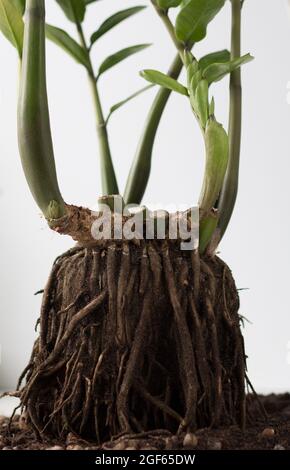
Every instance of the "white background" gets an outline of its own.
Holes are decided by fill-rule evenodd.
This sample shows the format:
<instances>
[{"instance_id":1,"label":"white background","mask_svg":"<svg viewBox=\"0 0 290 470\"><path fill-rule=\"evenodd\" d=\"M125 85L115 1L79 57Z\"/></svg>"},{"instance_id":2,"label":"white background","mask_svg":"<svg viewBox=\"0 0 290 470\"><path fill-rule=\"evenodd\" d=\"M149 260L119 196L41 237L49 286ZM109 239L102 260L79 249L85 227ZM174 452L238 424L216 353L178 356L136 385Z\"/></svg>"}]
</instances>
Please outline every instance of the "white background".
<instances>
[{"instance_id":1,"label":"white background","mask_svg":"<svg viewBox=\"0 0 290 470\"><path fill-rule=\"evenodd\" d=\"M290 235L289 212L290 190L290 106L287 102L287 84L290 79L290 22L285 0L245 0L243 19L243 53L250 52L257 58L243 69L244 106L242 159L239 198L234 217L221 247L221 255L232 268L238 287L250 289L241 291L241 313L249 319L245 332L250 377L259 392L290 390L290 366L287 362L287 344L290 340ZM49 231L28 191L22 172L17 149L16 126L16 107L18 66L16 54L8 42L0 36L0 206L1 215L0 302L0 339L2 354L0 369L0 389L13 388L18 375L28 360L34 336L33 329L39 313L40 298L33 295L38 289L43 288L54 258L72 245L70 239L59 236ZM93 110L85 71L55 45L47 44L47 67L52 127L60 184L66 202L94 206L100 191L98 156ZM202 139L186 99L181 96L173 96L161 124L154 153L152 176L144 201L162 205L175 203L190 206L196 204L201 183L204 155ZM93 59L96 66L109 54L132 44L151 42L155 45L103 75L100 84L104 109L144 85L137 72L144 68L156 68L165 72L173 56L174 50L160 21L150 8L119 26L95 45ZM151 91L118 112L112 119L110 126L112 152L122 190L146 115L155 92ZM208 39L196 47L196 56L229 46L229 1L226 8L210 26ZM94 31L103 19L117 10L135 5L137 0L106 0L89 7L85 25L88 34ZM228 85L226 80L214 88L218 119L227 123ZM74 35L74 26L65 19L55 1L47 0L47 21L64 28Z\"/></svg>"}]
</instances>

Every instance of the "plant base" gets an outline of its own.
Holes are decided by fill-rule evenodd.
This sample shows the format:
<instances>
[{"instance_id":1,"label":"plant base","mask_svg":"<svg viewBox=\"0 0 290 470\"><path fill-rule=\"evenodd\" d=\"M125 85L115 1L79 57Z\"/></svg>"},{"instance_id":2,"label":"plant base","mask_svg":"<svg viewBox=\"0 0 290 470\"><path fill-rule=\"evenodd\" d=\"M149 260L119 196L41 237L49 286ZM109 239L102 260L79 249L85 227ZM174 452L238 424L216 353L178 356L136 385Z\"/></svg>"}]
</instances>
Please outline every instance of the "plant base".
<instances>
[{"instance_id":1,"label":"plant base","mask_svg":"<svg viewBox=\"0 0 290 470\"><path fill-rule=\"evenodd\" d=\"M163 429L174 433L192 431L202 427L236 424L245 425L245 358L243 340L240 330L239 299L233 278L227 265L218 258L200 258L197 253L181 251L176 243L166 241L116 242L110 241L102 247L76 247L56 260L44 293L40 322L40 337L35 343L30 362L21 378L27 381L21 392L21 402L27 421L39 436L50 435L63 437L70 432L101 443L124 433Z\"/></svg>"}]
</instances>

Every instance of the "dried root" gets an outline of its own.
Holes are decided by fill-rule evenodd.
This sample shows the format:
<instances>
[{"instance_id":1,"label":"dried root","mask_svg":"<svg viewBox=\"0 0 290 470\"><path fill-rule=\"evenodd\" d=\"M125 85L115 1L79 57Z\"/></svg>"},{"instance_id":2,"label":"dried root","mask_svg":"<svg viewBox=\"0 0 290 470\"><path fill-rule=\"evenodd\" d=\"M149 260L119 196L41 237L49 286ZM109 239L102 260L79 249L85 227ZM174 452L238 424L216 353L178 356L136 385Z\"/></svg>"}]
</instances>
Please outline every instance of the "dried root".
<instances>
[{"instance_id":1,"label":"dried root","mask_svg":"<svg viewBox=\"0 0 290 470\"><path fill-rule=\"evenodd\" d=\"M43 296L40 324L40 337L35 344L30 361L20 380L26 379L26 384L21 390L21 402L31 425L39 436L49 433L60 437L71 431L81 436L102 442L119 435L164 429L171 432L192 431L199 427L238 423L243 427L245 422L245 355L238 314L239 302L236 288L229 268L218 258L199 258L197 253L181 252L176 244L166 241L140 242L139 246L125 242L109 242L106 247L75 248L56 260Z\"/></svg>"}]
</instances>

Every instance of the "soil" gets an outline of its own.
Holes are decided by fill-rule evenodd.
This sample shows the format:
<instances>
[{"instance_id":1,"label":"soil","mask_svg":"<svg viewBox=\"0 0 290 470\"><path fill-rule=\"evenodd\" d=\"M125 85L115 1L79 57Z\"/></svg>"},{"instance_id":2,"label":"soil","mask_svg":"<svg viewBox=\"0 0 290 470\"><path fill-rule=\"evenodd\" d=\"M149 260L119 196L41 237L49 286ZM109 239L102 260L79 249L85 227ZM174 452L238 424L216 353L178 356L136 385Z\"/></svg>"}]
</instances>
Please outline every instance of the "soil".
<instances>
[{"instance_id":1,"label":"soil","mask_svg":"<svg viewBox=\"0 0 290 470\"><path fill-rule=\"evenodd\" d=\"M272 394L268 396L259 396L259 401L248 395L249 404L248 409L248 423L244 433L238 426L231 426L214 429L200 429L194 434L181 434L177 437L166 431L154 431L142 434L128 435L122 436L99 447L94 443L85 441L70 433L65 441L46 438L41 441L37 440L32 430L28 429L19 416L14 417L9 428L9 419L0 416L0 450L124 450L162 450L183 449L210 450L290 450L290 394L276 395ZM261 418L260 405L264 407L268 415L266 419Z\"/></svg>"}]
</instances>

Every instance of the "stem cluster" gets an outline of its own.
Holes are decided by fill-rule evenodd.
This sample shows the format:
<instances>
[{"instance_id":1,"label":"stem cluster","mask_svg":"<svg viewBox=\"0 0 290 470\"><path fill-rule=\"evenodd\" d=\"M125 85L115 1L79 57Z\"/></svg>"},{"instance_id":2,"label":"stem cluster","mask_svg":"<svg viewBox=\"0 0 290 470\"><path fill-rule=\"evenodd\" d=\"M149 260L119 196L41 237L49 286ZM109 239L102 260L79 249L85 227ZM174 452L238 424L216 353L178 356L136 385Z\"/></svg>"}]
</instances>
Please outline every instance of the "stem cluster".
<instances>
[{"instance_id":1,"label":"stem cluster","mask_svg":"<svg viewBox=\"0 0 290 470\"><path fill-rule=\"evenodd\" d=\"M201 219L200 234L202 252L207 249L213 238L218 242L225 232L233 211L237 194L241 135L241 78L240 65L251 58L246 56L241 57L241 12L242 4L240 0L231 0L232 8L232 41L230 62L224 63L213 63L205 69L189 52L197 38L186 33L183 39L171 22L167 8L160 8L159 1L151 0L177 50L177 54L166 76L159 72L159 80L165 80L165 88L162 83L149 113L141 139L130 171L125 190L124 199L125 204L140 204L150 176L152 154L156 133L164 110L172 90L179 91L187 96L204 135L206 152L206 165L203 186L199 202ZM24 171L33 195L40 208L48 220L59 219L69 215L68 206L64 203L58 186L50 127L46 85L45 54L45 0L26 0L26 17L18 117L19 135L19 145ZM107 128L108 120L105 119L99 92L99 79L102 71L95 73L91 57L91 47L87 43L80 18L72 5L71 14L77 29L79 40L77 47L81 48L85 61L94 104L99 145L103 196L119 195L119 189L112 159ZM230 102L229 135L216 120L214 101L209 102L209 87L212 82L219 80L230 71ZM187 70L187 89L176 81L184 65ZM125 56L143 48L147 45L140 45L120 51ZM209 17L209 21L223 4L222 0ZM119 59L117 54L108 58L118 63ZM103 63L104 71L109 66L108 61ZM171 85L166 88L166 78ZM187 21L185 17L185 29Z\"/></svg>"}]
</instances>

